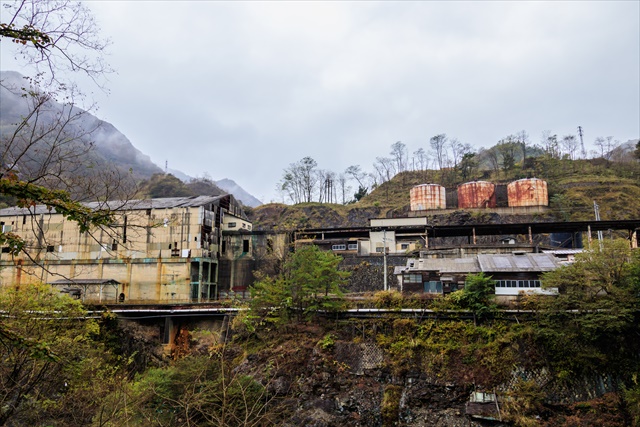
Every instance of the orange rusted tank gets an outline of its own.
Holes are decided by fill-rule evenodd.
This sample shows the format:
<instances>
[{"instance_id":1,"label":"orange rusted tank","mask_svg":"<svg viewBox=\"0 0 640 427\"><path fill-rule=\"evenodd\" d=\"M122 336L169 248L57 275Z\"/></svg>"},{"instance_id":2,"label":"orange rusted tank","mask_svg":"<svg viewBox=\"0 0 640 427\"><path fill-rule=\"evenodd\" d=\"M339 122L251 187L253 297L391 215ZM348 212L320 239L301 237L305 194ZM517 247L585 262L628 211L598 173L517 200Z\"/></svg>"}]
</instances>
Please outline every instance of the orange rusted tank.
<instances>
[{"instance_id":1,"label":"orange rusted tank","mask_svg":"<svg viewBox=\"0 0 640 427\"><path fill-rule=\"evenodd\" d=\"M546 181L535 178L531 178L527 179L522 179L511 183L507 185L508 197L508 203L509 207L542 206L548 206L548 193Z\"/></svg>"},{"instance_id":2,"label":"orange rusted tank","mask_svg":"<svg viewBox=\"0 0 640 427\"><path fill-rule=\"evenodd\" d=\"M484 181L478 181L461 184L457 187L458 201L458 208L496 208L496 198L495 185L492 183Z\"/></svg>"},{"instance_id":3,"label":"orange rusted tank","mask_svg":"<svg viewBox=\"0 0 640 427\"><path fill-rule=\"evenodd\" d=\"M410 207L412 211L442 209L446 209L446 195L444 187L436 184L422 184L413 187L410 191Z\"/></svg>"}]
</instances>

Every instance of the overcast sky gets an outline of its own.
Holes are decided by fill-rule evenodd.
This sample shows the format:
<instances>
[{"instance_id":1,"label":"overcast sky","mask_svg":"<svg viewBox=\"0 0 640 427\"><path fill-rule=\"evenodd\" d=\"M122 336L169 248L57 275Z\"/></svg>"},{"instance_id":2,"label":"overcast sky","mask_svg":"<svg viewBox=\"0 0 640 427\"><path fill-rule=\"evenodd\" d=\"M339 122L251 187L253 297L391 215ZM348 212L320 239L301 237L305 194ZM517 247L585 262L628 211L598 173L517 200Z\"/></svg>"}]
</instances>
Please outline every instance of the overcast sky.
<instances>
[{"instance_id":1,"label":"overcast sky","mask_svg":"<svg viewBox=\"0 0 640 427\"><path fill-rule=\"evenodd\" d=\"M320 168L340 172L353 163L371 171L375 157L389 156L391 143L403 141L411 153L421 147L427 150L430 137L443 132L477 148L489 147L508 135L525 129L536 144L545 129L561 136L575 134L581 125L589 147L597 136L612 136L622 142L640 137L640 1L566 2L244 2L98 1L89 3L105 35L112 39L108 60L117 73L109 76L109 97L99 97L99 117L113 124L156 163L196 176L207 173L214 179L231 178L264 202L280 199L275 190L284 168L308 155L316 160Z\"/></svg>"}]
</instances>

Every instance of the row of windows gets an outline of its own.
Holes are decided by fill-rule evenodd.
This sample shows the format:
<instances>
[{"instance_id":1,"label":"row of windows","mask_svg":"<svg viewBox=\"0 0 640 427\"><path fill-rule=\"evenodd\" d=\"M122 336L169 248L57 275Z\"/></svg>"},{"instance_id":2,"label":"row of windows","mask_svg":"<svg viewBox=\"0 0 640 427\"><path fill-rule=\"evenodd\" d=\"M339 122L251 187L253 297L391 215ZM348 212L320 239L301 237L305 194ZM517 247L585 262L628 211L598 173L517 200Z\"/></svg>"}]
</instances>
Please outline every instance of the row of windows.
<instances>
[{"instance_id":1,"label":"row of windows","mask_svg":"<svg viewBox=\"0 0 640 427\"><path fill-rule=\"evenodd\" d=\"M403 281L406 283L422 283L422 275L420 274L405 274L403 277Z\"/></svg>"},{"instance_id":2,"label":"row of windows","mask_svg":"<svg viewBox=\"0 0 640 427\"><path fill-rule=\"evenodd\" d=\"M495 287L506 288L541 288L541 280L495 280Z\"/></svg>"},{"instance_id":3,"label":"row of windows","mask_svg":"<svg viewBox=\"0 0 640 427\"><path fill-rule=\"evenodd\" d=\"M424 292L429 293L436 293L440 294L443 290L442 286L442 282L438 281L427 281L429 282L424 282Z\"/></svg>"},{"instance_id":4,"label":"row of windows","mask_svg":"<svg viewBox=\"0 0 640 427\"><path fill-rule=\"evenodd\" d=\"M495 280L495 287L504 288L541 288L541 280ZM421 274L403 274L403 283L422 283L423 279ZM429 289L441 289L441 282L432 281L430 282L424 282L425 288L425 292L429 292Z\"/></svg>"},{"instance_id":5,"label":"row of windows","mask_svg":"<svg viewBox=\"0 0 640 427\"><path fill-rule=\"evenodd\" d=\"M338 244L332 245L332 250L334 251L353 250L357 250L357 243L349 243L348 245L342 244Z\"/></svg>"},{"instance_id":6,"label":"row of windows","mask_svg":"<svg viewBox=\"0 0 640 427\"><path fill-rule=\"evenodd\" d=\"M237 223L235 222L229 222L228 224L228 228L235 228L237 227ZM251 230L251 225L248 224L243 222L242 224L242 228L247 228L245 229Z\"/></svg>"}]
</instances>

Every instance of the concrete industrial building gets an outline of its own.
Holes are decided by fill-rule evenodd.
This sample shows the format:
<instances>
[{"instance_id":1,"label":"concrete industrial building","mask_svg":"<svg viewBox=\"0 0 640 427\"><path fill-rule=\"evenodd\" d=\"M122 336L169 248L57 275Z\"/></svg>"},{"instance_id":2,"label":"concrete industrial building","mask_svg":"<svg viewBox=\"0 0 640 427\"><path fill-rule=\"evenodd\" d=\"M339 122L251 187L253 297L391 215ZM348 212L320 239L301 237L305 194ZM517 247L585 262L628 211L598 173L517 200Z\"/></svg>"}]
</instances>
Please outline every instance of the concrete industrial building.
<instances>
[{"instance_id":1,"label":"concrete industrial building","mask_svg":"<svg viewBox=\"0 0 640 427\"><path fill-rule=\"evenodd\" d=\"M231 229L234 222L247 231L252 229L240 203L231 195L202 196L107 202L103 204L115 212L115 221L110 227L81 233L76 223L42 205L29 208L9 208L0 210L0 220L3 231L15 233L26 241L26 252L15 256L10 254L9 248L2 248L0 256L0 285L18 285L35 282L49 283L86 301L101 302L147 302L170 303L200 302L218 298L219 288L219 262L223 228ZM87 203L89 208L99 208L98 203Z\"/></svg>"}]
</instances>

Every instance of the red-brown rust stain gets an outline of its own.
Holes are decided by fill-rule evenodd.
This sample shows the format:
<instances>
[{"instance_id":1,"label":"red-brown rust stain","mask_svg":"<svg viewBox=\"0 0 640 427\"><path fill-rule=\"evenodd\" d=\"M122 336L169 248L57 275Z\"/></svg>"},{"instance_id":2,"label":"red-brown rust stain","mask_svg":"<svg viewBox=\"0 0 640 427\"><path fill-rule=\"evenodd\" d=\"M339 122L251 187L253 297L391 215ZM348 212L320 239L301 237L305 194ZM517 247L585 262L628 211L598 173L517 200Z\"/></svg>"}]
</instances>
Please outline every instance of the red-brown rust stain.
<instances>
[{"instance_id":1,"label":"red-brown rust stain","mask_svg":"<svg viewBox=\"0 0 640 427\"><path fill-rule=\"evenodd\" d=\"M446 208L446 197L445 188L436 184L424 184L413 187L410 191L411 205L411 210L423 210L442 209Z\"/></svg>"},{"instance_id":2,"label":"red-brown rust stain","mask_svg":"<svg viewBox=\"0 0 640 427\"><path fill-rule=\"evenodd\" d=\"M495 186L493 183L482 181L477 182L471 182L459 185L457 189L458 195L458 208L496 208L496 199Z\"/></svg>"},{"instance_id":3,"label":"red-brown rust stain","mask_svg":"<svg viewBox=\"0 0 640 427\"><path fill-rule=\"evenodd\" d=\"M545 181L537 179L524 179L522 180L514 181L507 186L508 198L509 207L532 206L548 206L548 199L547 184Z\"/></svg>"}]
</instances>

